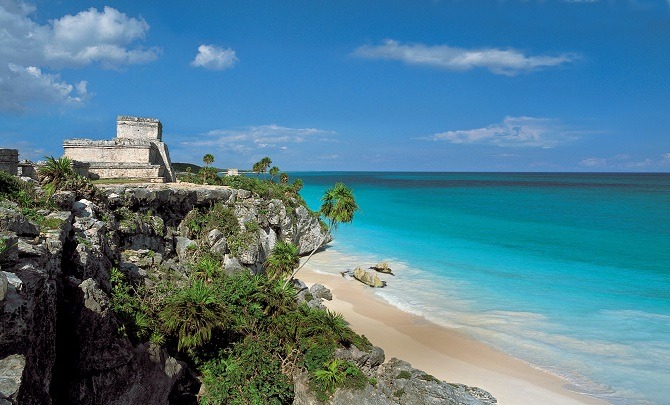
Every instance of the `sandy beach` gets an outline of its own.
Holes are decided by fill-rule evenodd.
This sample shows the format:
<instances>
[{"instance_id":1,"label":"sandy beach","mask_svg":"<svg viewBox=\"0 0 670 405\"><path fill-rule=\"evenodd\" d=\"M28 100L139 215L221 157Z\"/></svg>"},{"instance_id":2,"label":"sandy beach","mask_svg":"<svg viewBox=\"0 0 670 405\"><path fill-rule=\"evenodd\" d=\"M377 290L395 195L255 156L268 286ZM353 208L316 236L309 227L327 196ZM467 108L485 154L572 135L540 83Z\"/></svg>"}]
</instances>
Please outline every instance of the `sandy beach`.
<instances>
[{"instance_id":1,"label":"sandy beach","mask_svg":"<svg viewBox=\"0 0 670 405\"><path fill-rule=\"evenodd\" d=\"M485 389L497 398L500 404L605 404L606 402L566 389L567 381L531 366L527 363L486 346L458 332L432 323L423 318L403 311L387 303L375 295L370 288L354 280L348 280L337 274L324 274L311 268L314 264L310 262L297 276L309 286L315 283L323 284L333 292L333 300L324 302L329 309L341 313L355 331L368 337L372 343L383 348L387 359L397 357L410 363L415 367L448 382L461 383Z\"/></svg>"}]
</instances>

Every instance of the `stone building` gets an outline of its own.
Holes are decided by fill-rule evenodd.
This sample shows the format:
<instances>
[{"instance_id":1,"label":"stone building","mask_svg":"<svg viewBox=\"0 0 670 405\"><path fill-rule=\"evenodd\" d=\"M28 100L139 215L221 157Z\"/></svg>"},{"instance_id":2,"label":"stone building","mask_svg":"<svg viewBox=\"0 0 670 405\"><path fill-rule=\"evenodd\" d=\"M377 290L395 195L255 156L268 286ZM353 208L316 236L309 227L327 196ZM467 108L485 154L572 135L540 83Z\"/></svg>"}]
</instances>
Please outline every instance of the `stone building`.
<instances>
[{"instance_id":1,"label":"stone building","mask_svg":"<svg viewBox=\"0 0 670 405\"><path fill-rule=\"evenodd\" d=\"M64 155L75 162L75 169L82 174L86 174L93 179L108 179L112 178L139 179L155 182L172 182L176 180L175 174L172 168L167 146L162 140L162 124L158 119L126 116L118 116L116 137L110 140L71 139L64 141Z\"/></svg>"},{"instance_id":2,"label":"stone building","mask_svg":"<svg viewBox=\"0 0 670 405\"><path fill-rule=\"evenodd\" d=\"M18 169L18 149L10 149L0 148L0 170L7 172L13 175L17 175Z\"/></svg>"}]
</instances>

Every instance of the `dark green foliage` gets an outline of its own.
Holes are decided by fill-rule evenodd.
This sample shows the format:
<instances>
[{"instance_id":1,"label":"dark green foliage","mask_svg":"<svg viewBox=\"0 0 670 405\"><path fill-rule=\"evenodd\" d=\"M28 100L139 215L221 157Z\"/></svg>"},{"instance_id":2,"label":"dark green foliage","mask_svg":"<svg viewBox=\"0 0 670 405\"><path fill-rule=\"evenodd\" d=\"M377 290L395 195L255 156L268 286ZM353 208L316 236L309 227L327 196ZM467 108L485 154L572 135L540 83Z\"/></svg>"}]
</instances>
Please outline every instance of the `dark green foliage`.
<instances>
[{"instance_id":1,"label":"dark green foliage","mask_svg":"<svg viewBox=\"0 0 670 405\"><path fill-rule=\"evenodd\" d=\"M274 280L282 279L291 274L294 269L298 266L300 260L297 247L290 242L278 241L267 259L265 263L267 277Z\"/></svg>"},{"instance_id":2,"label":"dark green foliage","mask_svg":"<svg viewBox=\"0 0 670 405\"><path fill-rule=\"evenodd\" d=\"M53 156L45 157L45 164L38 168L38 173L41 183L52 192L60 190L62 185L66 180L75 176L75 174L72 168L72 160L67 157L54 158Z\"/></svg>"},{"instance_id":3,"label":"dark green foliage","mask_svg":"<svg viewBox=\"0 0 670 405\"><path fill-rule=\"evenodd\" d=\"M217 267L217 258L209 256L195 265L201 269L182 289L159 283L150 295L146 289L132 287L116 269L112 273L112 307L123 323L121 330L134 342L149 341L179 350L177 356L198 368L204 385L202 402L209 404L289 404L293 398L293 375L304 370L310 373L310 383L321 397L327 397L336 387L363 388L369 381L354 364L334 359L335 350L348 342L368 342L365 338L355 334L338 314L296 304L296 288L279 280L242 273L229 276L217 271L209 271ZM336 374L329 381L324 372L329 370Z\"/></svg>"},{"instance_id":4,"label":"dark green foliage","mask_svg":"<svg viewBox=\"0 0 670 405\"><path fill-rule=\"evenodd\" d=\"M356 365L350 362L338 359L334 359L329 362L324 363L324 367L315 371L310 382L311 388L316 392L317 398L321 401L326 401L334 392L336 388L343 387L351 389L363 389L368 382L368 379Z\"/></svg>"},{"instance_id":5,"label":"dark green foliage","mask_svg":"<svg viewBox=\"0 0 670 405\"><path fill-rule=\"evenodd\" d=\"M403 396L405 392L404 393L404 389L399 389L393 393L393 397L394 396L398 398L399 398Z\"/></svg>"},{"instance_id":6,"label":"dark green foliage","mask_svg":"<svg viewBox=\"0 0 670 405\"><path fill-rule=\"evenodd\" d=\"M227 207L222 203L217 203L207 210L196 210L189 213L184 219L191 232L194 237L202 239L213 229L217 229L223 233L227 239L239 233L240 230L238 221L233 210Z\"/></svg>"},{"instance_id":7,"label":"dark green foliage","mask_svg":"<svg viewBox=\"0 0 670 405\"><path fill-rule=\"evenodd\" d=\"M128 336L131 341L135 343L146 340L151 333L150 327L151 325L150 314L147 314L142 307L137 293L133 287L125 280L125 276L117 268L112 268L110 276L110 282L112 289L110 302L112 310L118 317L122 324L118 331Z\"/></svg>"},{"instance_id":8,"label":"dark green foliage","mask_svg":"<svg viewBox=\"0 0 670 405\"><path fill-rule=\"evenodd\" d=\"M412 374L405 370L404 370L400 372L399 373L396 377L398 379L410 379Z\"/></svg>"},{"instance_id":9,"label":"dark green foliage","mask_svg":"<svg viewBox=\"0 0 670 405\"><path fill-rule=\"evenodd\" d=\"M0 197L11 199L10 197L17 194L21 189L20 185L20 181L17 177L10 174L4 171L0 171Z\"/></svg>"},{"instance_id":10,"label":"dark green foliage","mask_svg":"<svg viewBox=\"0 0 670 405\"><path fill-rule=\"evenodd\" d=\"M167 331L176 334L178 341L178 350L196 348L205 344L211 339L213 331L217 328L221 329L228 324L228 313L223 302L218 299L216 287L206 284L203 280L195 279L187 287L177 290L171 295L166 298L164 307L160 313L160 318L163 322Z\"/></svg>"},{"instance_id":11,"label":"dark green foliage","mask_svg":"<svg viewBox=\"0 0 670 405\"><path fill-rule=\"evenodd\" d=\"M228 353L224 352L221 356L205 362L202 367L203 381L205 388L202 403L208 404L285 404L293 401L293 385L290 377L282 373L281 362L275 352L277 344L274 337L270 335L246 336L241 342L233 344Z\"/></svg>"}]
</instances>

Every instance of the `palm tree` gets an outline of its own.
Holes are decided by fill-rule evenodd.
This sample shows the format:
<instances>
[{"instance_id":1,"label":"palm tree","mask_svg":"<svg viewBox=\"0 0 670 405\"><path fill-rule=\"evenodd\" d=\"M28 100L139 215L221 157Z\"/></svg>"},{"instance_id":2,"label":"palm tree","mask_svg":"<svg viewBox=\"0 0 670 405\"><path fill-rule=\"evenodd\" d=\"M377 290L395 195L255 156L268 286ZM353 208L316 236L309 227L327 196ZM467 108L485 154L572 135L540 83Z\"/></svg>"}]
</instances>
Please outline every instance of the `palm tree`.
<instances>
[{"instance_id":1,"label":"palm tree","mask_svg":"<svg viewBox=\"0 0 670 405\"><path fill-rule=\"evenodd\" d=\"M287 184L289 180L289 177L287 173L284 172L280 174L279 179L281 184Z\"/></svg>"},{"instance_id":2,"label":"palm tree","mask_svg":"<svg viewBox=\"0 0 670 405\"><path fill-rule=\"evenodd\" d=\"M267 157L262 158L259 163L261 164L261 171L264 172L269 168L272 163L272 161L269 157L265 156Z\"/></svg>"},{"instance_id":3,"label":"palm tree","mask_svg":"<svg viewBox=\"0 0 670 405\"><path fill-rule=\"evenodd\" d=\"M279 174L280 170L277 166L273 166L273 167L269 169L269 173L271 177L271 179L269 180L273 181L275 176Z\"/></svg>"},{"instance_id":4,"label":"palm tree","mask_svg":"<svg viewBox=\"0 0 670 405\"><path fill-rule=\"evenodd\" d=\"M203 156L203 162L204 162L206 166L203 171L203 184L205 184L208 171L209 171L209 165L213 163L214 161L214 157L213 155L208 153Z\"/></svg>"},{"instance_id":5,"label":"palm tree","mask_svg":"<svg viewBox=\"0 0 670 405\"><path fill-rule=\"evenodd\" d=\"M58 190L60 185L65 182L69 178L76 176L72 167L72 160L64 156L56 159L52 156L45 157L45 164L38 168L38 174L41 180L41 185L48 185L52 192Z\"/></svg>"},{"instance_id":6,"label":"palm tree","mask_svg":"<svg viewBox=\"0 0 670 405\"><path fill-rule=\"evenodd\" d=\"M345 184L338 182L330 189L325 192L322 198L322 205L320 209L320 213L328 222L328 231L307 258L291 275L287 281L292 279L302 267L306 264L325 241L328 235L335 231L340 223L348 223L352 222L354 214L358 209L353 192Z\"/></svg>"},{"instance_id":7,"label":"palm tree","mask_svg":"<svg viewBox=\"0 0 670 405\"><path fill-rule=\"evenodd\" d=\"M274 280L278 280L291 273L299 264L300 260L297 247L290 242L278 241L275 245L270 256L267 259L265 263L266 269L266 273L269 279Z\"/></svg>"}]
</instances>

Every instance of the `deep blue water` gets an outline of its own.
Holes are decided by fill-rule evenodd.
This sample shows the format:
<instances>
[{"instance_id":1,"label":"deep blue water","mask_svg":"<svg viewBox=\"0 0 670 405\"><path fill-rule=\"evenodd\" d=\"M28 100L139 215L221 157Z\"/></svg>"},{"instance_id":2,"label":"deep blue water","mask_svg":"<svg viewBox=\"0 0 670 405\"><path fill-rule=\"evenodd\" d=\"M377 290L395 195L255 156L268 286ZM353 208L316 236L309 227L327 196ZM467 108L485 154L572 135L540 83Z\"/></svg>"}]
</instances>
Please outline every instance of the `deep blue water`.
<instances>
[{"instance_id":1,"label":"deep blue water","mask_svg":"<svg viewBox=\"0 0 670 405\"><path fill-rule=\"evenodd\" d=\"M354 261L389 260L397 275L378 294L393 304L464 333L569 380L575 388L615 403L670 403L670 174L422 173L310 172L290 174L304 181L302 194L312 209L318 209L323 191L340 180L353 189L360 209L351 225L341 225L333 249L352 257L350 266L368 264Z\"/></svg>"}]
</instances>

